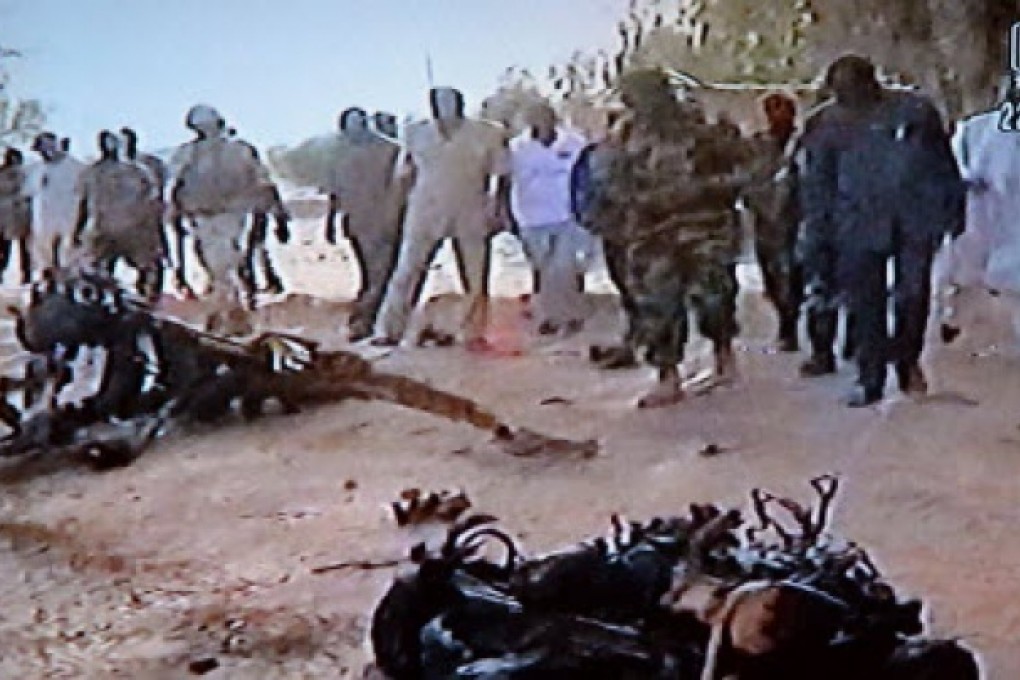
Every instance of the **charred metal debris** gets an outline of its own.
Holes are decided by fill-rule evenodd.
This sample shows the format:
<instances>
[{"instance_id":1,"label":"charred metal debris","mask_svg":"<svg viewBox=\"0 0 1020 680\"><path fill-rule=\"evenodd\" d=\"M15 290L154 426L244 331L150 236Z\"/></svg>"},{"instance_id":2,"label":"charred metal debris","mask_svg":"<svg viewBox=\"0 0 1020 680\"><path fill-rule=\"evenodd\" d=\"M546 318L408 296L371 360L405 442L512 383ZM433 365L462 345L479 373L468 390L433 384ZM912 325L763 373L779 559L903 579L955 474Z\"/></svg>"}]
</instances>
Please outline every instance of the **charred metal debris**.
<instances>
[{"instance_id":1,"label":"charred metal debris","mask_svg":"<svg viewBox=\"0 0 1020 680\"><path fill-rule=\"evenodd\" d=\"M412 569L394 580L374 612L370 633L378 670L397 680L483 679L520 680L529 679L816 680L974 680L981 676L974 655L955 640L925 638L920 600L903 599L883 577L863 548L828 534L829 511L839 484L833 476L812 480L818 499L814 509L759 489L752 493L752 520L713 505L692 505L686 515L636 523L613 516L610 534L544 557L525 558L516 542L488 516L473 516L452 527L444 543L434 550L418 544L411 552Z\"/></svg>"},{"instance_id":2,"label":"charred metal debris","mask_svg":"<svg viewBox=\"0 0 1020 680\"><path fill-rule=\"evenodd\" d=\"M302 407L351 399L386 401L469 424L493 434L495 441L513 454L523 445L531 452L548 443L557 453L570 443L512 427L475 402L402 376L379 371L367 360L352 352L320 350L316 342L288 334L266 333L242 343L201 331L161 315L106 274L92 272L54 273L32 287L26 308L7 308L15 319L15 336L28 354L18 375L0 377L0 421L8 430L0 440L0 458L58 450L79 454L99 468L128 464L156 439L184 423L215 423L236 412L247 420L262 416L271 403L284 413L295 413ZM91 388L80 385L87 364L99 367ZM591 441L577 445L590 448Z\"/></svg>"}]
</instances>

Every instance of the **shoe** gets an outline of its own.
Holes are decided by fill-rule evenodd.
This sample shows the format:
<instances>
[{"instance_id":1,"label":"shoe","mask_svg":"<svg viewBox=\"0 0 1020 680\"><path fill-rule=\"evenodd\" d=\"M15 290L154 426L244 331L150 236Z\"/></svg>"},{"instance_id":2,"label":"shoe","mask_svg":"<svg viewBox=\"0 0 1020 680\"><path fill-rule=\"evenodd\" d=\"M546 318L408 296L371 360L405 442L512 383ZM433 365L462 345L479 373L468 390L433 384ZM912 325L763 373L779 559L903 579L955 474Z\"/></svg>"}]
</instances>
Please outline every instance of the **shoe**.
<instances>
[{"instance_id":1,"label":"shoe","mask_svg":"<svg viewBox=\"0 0 1020 680\"><path fill-rule=\"evenodd\" d=\"M950 324L944 323L940 325L940 332L942 343L949 344L955 341L962 331L959 327Z\"/></svg>"},{"instance_id":2,"label":"shoe","mask_svg":"<svg viewBox=\"0 0 1020 680\"><path fill-rule=\"evenodd\" d=\"M904 366L897 366L897 372L898 380L901 391L908 395L917 396L923 396L927 394L928 390L928 383L919 365L915 363Z\"/></svg>"},{"instance_id":3,"label":"shoe","mask_svg":"<svg viewBox=\"0 0 1020 680\"><path fill-rule=\"evenodd\" d=\"M401 340L383 336L374 338L370 341L370 345L374 347L391 348L399 346Z\"/></svg>"},{"instance_id":4,"label":"shoe","mask_svg":"<svg viewBox=\"0 0 1020 680\"><path fill-rule=\"evenodd\" d=\"M661 385L639 399L636 404L637 408L642 409L651 409L667 407L681 403L686 399L686 394L682 387L678 385Z\"/></svg>"},{"instance_id":5,"label":"shoe","mask_svg":"<svg viewBox=\"0 0 1020 680\"><path fill-rule=\"evenodd\" d=\"M539 335L546 336L555 335L559 330L559 326L550 321L546 320L539 325L537 331Z\"/></svg>"},{"instance_id":6,"label":"shoe","mask_svg":"<svg viewBox=\"0 0 1020 680\"><path fill-rule=\"evenodd\" d=\"M799 342L797 336L780 337L777 347L780 352L787 353L791 353L799 351Z\"/></svg>"},{"instance_id":7,"label":"shoe","mask_svg":"<svg viewBox=\"0 0 1020 680\"><path fill-rule=\"evenodd\" d=\"M371 330L363 329L352 329L349 330L348 337L348 342L353 343L358 343L372 336Z\"/></svg>"},{"instance_id":8,"label":"shoe","mask_svg":"<svg viewBox=\"0 0 1020 680\"><path fill-rule=\"evenodd\" d=\"M564 329L564 335L573 335L582 331L584 327L584 321L581 319L574 319L567 322Z\"/></svg>"},{"instance_id":9,"label":"shoe","mask_svg":"<svg viewBox=\"0 0 1020 680\"><path fill-rule=\"evenodd\" d=\"M598 356L598 358L593 360L598 364L600 368L607 370L613 370L629 368L637 366L637 361L633 350L626 346L618 347L600 348L600 351L591 353L593 357Z\"/></svg>"},{"instance_id":10,"label":"shoe","mask_svg":"<svg viewBox=\"0 0 1020 680\"><path fill-rule=\"evenodd\" d=\"M456 340L455 336L449 333L436 330L430 326L425 328L420 332L417 343L419 347L449 347L455 344Z\"/></svg>"},{"instance_id":11,"label":"shoe","mask_svg":"<svg viewBox=\"0 0 1020 680\"><path fill-rule=\"evenodd\" d=\"M849 408L862 408L876 404L882 400L882 391L871 388L866 388L859 386L853 389L843 400L843 404Z\"/></svg>"},{"instance_id":12,"label":"shoe","mask_svg":"<svg viewBox=\"0 0 1020 680\"><path fill-rule=\"evenodd\" d=\"M800 374L804 377L818 377L836 373L835 357L831 354L822 354L820 355L814 355L800 366Z\"/></svg>"}]
</instances>

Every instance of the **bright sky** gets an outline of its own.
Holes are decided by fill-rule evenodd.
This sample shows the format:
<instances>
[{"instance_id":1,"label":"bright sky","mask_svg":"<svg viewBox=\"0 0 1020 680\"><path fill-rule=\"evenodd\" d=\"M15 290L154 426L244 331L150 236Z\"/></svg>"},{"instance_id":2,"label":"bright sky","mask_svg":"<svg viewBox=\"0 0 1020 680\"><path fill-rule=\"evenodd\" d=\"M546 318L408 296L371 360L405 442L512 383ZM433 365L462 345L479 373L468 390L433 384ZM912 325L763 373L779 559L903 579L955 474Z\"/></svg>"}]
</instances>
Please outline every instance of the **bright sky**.
<instances>
[{"instance_id":1,"label":"bright sky","mask_svg":"<svg viewBox=\"0 0 1020 680\"><path fill-rule=\"evenodd\" d=\"M334 129L338 112L352 104L402 114L427 112L426 54L431 55L436 84L461 87L472 110L495 88L497 77L507 66L520 65L543 73L548 64L562 62L577 48L591 49L615 44L615 25L628 0L0 0L0 45L24 52L11 89L43 100L52 130L72 138L75 154L91 155L98 130L130 124L138 130L144 148L163 148L191 137L183 127L184 112L195 102L215 105L245 138L261 147L298 141Z\"/></svg>"}]
</instances>

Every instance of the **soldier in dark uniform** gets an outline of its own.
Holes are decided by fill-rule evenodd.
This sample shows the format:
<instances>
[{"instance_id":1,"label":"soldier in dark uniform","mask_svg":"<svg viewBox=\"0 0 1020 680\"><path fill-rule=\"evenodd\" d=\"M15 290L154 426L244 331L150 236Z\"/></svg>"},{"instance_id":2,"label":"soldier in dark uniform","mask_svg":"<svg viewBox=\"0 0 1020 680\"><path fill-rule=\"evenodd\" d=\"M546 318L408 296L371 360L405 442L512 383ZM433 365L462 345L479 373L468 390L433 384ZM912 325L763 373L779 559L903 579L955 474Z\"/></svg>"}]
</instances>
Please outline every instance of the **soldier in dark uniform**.
<instances>
[{"instance_id":1,"label":"soldier in dark uniform","mask_svg":"<svg viewBox=\"0 0 1020 680\"><path fill-rule=\"evenodd\" d=\"M885 91L876 79L874 67L866 58L850 55L836 60L827 70L825 81L835 100L814 114L805 125L800 185L804 213L803 248L809 281L818 293L814 298L834 300L836 294L844 294L852 317L860 386L847 398L848 405L857 407L876 403L882 396L888 362L894 364L902 391L922 395L928 387L919 363L929 310L932 262L937 248L947 233L959 235L963 230L965 190L939 113L925 98L912 93ZM893 337L887 329L887 266L891 259L895 271ZM835 330L835 305L822 305L821 320L827 312L832 336Z\"/></svg>"},{"instance_id":2,"label":"soldier in dark uniform","mask_svg":"<svg viewBox=\"0 0 1020 680\"><path fill-rule=\"evenodd\" d=\"M737 194L748 178L742 170L749 157L747 143L706 122L699 107L678 101L666 75L660 70L641 70L621 78L621 97L631 114L616 131L608 148L593 211L601 233L625 246L623 278L630 297L629 345L644 348L646 361L658 369L658 386L638 402L641 407L665 406L682 400L685 395L679 372L689 334L688 309L695 311L700 331L714 343L716 380L724 381L735 377L735 363L732 342L738 330L735 318L737 287L735 265L739 242L735 206Z\"/></svg>"}]
</instances>

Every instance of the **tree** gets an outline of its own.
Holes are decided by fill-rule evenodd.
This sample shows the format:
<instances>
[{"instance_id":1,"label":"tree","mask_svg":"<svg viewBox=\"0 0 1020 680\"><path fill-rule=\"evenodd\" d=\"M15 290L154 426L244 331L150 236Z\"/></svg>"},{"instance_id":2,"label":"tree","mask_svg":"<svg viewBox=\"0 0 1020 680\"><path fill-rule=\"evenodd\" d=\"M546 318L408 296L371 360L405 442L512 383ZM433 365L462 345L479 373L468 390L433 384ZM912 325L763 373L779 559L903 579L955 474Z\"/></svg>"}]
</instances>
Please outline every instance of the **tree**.
<instances>
[{"instance_id":1,"label":"tree","mask_svg":"<svg viewBox=\"0 0 1020 680\"><path fill-rule=\"evenodd\" d=\"M0 144L10 144L25 143L42 131L46 119L40 102L35 99L21 99L14 95L10 89L11 75L9 67L10 62L21 57L19 51L0 47Z\"/></svg>"},{"instance_id":2,"label":"tree","mask_svg":"<svg viewBox=\"0 0 1020 680\"><path fill-rule=\"evenodd\" d=\"M884 68L901 73L937 97L952 116L986 107L990 104L998 82L1006 73L1008 64L1006 59L1009 27L1020 14L1020 3L1015 0L899 0L893 3L882 0L859 0L851 4L838 0L810 0L821 19L818 32L811 41L810 59L820 66L841 52L854 51L868 55Z\"/></svg>"},{"instance_id":3,"label":"tree","mask_svg":"<svg viewBox=\"0 0 1020 680\"><path fill-rule=\"evenodd\" d=\"M772 0L631 0L628 12L618 23L619 44L614 53L577 54L567 65L550 69L549 79L564 98L609 87L623 70L634 67L659 66L686 72L707 83L802 83L812 81L833 58L850 51L866 55L888 74L919 85L934 96L951 116L986 107L1007 67L1006 52L1010 24L1020 16L1020 0Z\"/></svg>"},{"instance_id":4,"label":"tree","mask_svg":"<svg viewBox=\"0 0 1020 680\"><path fill-rule=\"evenodd\" d=\"M318 187L324 185L328 176L329 167L339 152L334 136L326 135L309 139L292 148L278 147L271 148L267 153L268 162L275 174L299 186Z\"/></svg>"}]
</instances>

